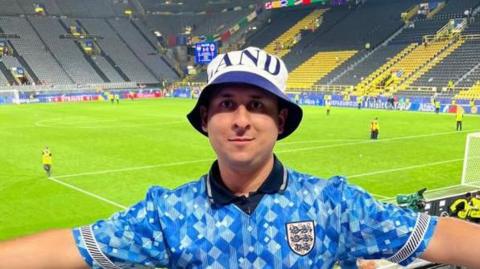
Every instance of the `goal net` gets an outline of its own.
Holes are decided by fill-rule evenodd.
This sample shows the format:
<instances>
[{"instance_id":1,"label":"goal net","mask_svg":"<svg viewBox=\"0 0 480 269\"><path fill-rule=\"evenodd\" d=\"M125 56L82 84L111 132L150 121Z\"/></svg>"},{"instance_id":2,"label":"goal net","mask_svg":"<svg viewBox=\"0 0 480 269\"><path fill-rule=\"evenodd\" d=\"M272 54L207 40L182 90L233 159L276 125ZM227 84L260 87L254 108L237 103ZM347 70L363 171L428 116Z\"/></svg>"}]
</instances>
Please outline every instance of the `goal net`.
<instances>
[{"instance_id":1,"label":"goal net","mask_svg":"<svg viewBox=\"0 0 480 269\"><path fill-rule=\"evenodd\" d=\"M20 103L20 99L18 90L0 90L0 104L12 104L10 103L18 104Z\"/></svg>"},{"instance_id":2,"label":"goal net","mask_svg":"<svg viewBox=\"0 0 480 269\"><path fill-rule=\"evenodd\" d=\"M474 185L480 187L480 133L472 133L467 135L466 145L465 150L465 154L463 166L462 179L462 185Z\"/></svg>"}]
</instances>

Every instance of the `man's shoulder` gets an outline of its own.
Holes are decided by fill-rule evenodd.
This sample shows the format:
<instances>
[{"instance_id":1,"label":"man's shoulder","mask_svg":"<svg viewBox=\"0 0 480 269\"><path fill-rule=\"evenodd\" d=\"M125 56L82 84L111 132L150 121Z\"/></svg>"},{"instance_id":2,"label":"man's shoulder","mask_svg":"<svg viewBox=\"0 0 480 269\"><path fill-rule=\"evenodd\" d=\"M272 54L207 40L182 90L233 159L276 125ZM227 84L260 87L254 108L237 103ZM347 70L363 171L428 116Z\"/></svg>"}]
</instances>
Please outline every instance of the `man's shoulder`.
<instances>
[{"instance_id":1,"label":"man's shoulder","mask_svg":"<svg viewBox=\"0 0 480 269\"><path fill-rule=\"evenodd\" d=\"M205 182L204 177L206 176L201 176L198 180L191 181L179 186L172 189L167 188L160 186L153 186L148 190L148 195L152 195L156 197L168 198L173 196L182 197L186 197L186 196L190 197L202 195L205 193Z\"/></svg>"},{"instance_id":2,"label":"man's shoulder","mask_svg":"<svg viewBox=\"0 0 480 269\"><path fill-rule=\"evenodd\" d=\"M315 192L332 191L336 190L341 191L347 182L345 177L341 176L334 176L327 179L322 178L308 174L299 172L288 168L288 184L290 188L295 189L302 189L308 192Z\"/></svg>"}]
</instances>

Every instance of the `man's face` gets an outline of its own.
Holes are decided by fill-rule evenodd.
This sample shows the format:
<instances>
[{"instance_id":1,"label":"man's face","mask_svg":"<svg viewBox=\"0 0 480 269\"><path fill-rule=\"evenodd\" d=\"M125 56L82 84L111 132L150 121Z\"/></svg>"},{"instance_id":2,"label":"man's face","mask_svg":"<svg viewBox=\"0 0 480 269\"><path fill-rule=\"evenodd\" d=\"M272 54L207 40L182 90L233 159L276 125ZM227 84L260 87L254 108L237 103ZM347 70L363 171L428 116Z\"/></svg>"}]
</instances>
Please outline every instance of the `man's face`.
<instances>
[{"instance_id":1,"label":"man's face","mask_svg":"<svg viewBox=\"0 0 480 269\"><path fill-rule=\"evenodd\" d=\"M261 162L272 156L273 148L277 139L277 136L283 132L288 109L283 109L279 111L277 98L274 96L264 91L248 85L227 85L212 94L208 107L201 107L202 125L203 130L207 132L211 144L216 153L220 163L230 164L247 167Z\"/></svg>"}]
</instances>

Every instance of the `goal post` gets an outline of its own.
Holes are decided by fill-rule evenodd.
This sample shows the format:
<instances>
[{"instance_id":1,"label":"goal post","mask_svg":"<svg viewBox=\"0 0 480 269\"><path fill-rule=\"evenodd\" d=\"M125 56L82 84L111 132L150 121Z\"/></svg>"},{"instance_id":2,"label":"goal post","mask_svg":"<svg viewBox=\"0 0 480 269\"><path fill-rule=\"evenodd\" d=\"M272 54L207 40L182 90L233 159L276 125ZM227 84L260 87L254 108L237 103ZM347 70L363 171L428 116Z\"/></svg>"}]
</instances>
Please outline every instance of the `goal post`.
<instances>
[{"instance_id":1,"label":"goal post","mask_svg":"<svg viewBox=\"0 0 480 269\"><path fill-rule=\"evenodd\" d=\"M13 90L0 90L0 104L20 104L20 100L19 91L15 89L11 89Z\"/></svg>"},{"instance_id":2,"label":"goal post","mask_svg":"<svg viewBox=\"0 0 480 269\"><path fill-rule=\"evenodd\" d=\"M480 187L480 132L476 133L471 133L467 135L465 150L465 154L464 158L462 176L461 185L474 185Z\"/></svg>"}]
</instances>

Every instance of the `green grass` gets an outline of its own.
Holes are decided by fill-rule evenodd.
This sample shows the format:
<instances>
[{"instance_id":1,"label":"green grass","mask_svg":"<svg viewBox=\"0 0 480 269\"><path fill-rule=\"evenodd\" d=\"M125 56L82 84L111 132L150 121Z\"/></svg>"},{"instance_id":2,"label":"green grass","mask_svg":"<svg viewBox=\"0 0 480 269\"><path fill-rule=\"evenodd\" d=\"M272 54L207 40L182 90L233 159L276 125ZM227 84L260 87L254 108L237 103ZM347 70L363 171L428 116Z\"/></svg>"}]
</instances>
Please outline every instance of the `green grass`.
<instances>
[{"instance_id":1,"label":"green grass","mask_svg":"<svg viewBox=\"0 0 480 269\"><path fill-rule=\"evenodd\" d=\"M123 101L119 106L106 103L48 104L0 106L0 229L0 240L51 228L69 227L87 224L118 211L119 207L47 179L42 169L40 152L47 144L54 155L53 175L59 180L100 196L120 205L129 206L142 198L150 185L159 185L172 188L195 179L207 172L211 162L215 157L206 138L198 134L188 123L185 116L194 104L192 100L163 99L157 100ZM303 122L299 130L285 140L278 143L275 150L280 159L288 166L324 178L339 174L349 177L350 182L360 185L381 199L388 199L399 193L411 193L425 186L431 190L458 185L460 180L466 133L480 129L480 117L467 116L464 121L464 132L454 132L455 120L453 115L427 113L333 108L332 114L327 117L323 107L306 106ZM380 123L380 140L369 141L369 122L377 115ZM464 190L459 188L446 189L446 193L431 191L431 196Z\"/></svg>"}]
</instances>

